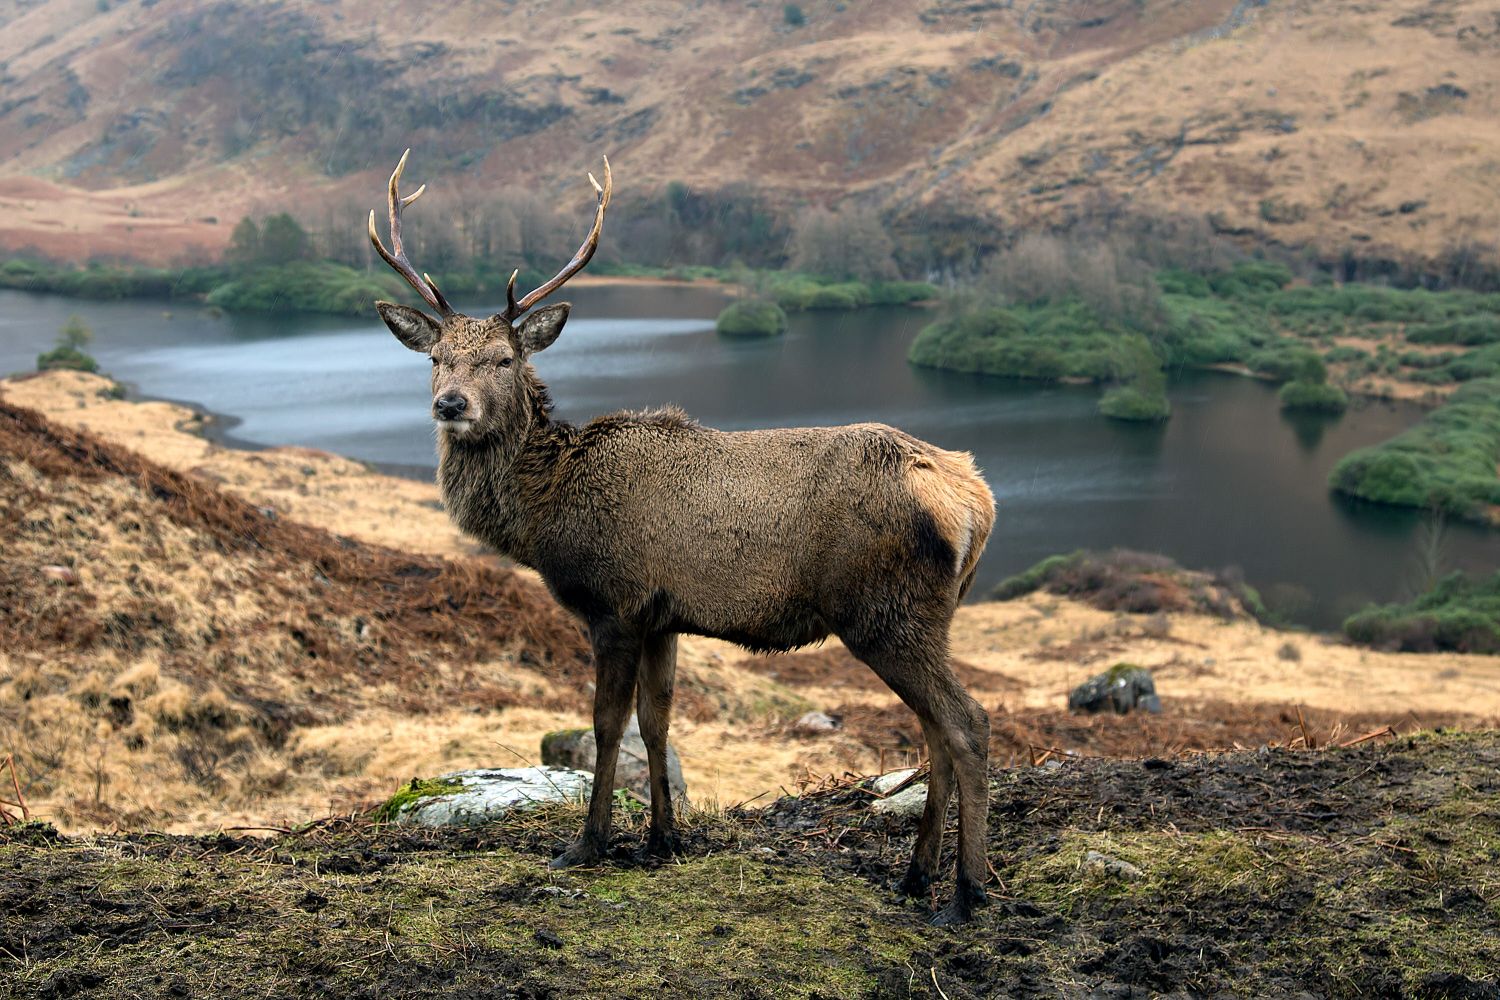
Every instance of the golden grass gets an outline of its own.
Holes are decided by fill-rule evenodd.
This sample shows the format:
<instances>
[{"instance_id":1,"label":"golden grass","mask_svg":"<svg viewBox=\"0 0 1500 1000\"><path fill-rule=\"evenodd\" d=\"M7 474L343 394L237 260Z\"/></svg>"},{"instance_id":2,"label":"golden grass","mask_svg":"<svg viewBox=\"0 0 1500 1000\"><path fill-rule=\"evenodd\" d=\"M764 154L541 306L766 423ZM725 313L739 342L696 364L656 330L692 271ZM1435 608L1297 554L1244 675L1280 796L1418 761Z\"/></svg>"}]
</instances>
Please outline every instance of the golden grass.
<instances>
[{"instance_id":1,"label":"golden grass","mask_svg":"<svg viewBox=\"0 0 1500 1000\"><path fill-rule=\"evenodd\" d=\"M241 825L283 826L371 803L411 777L535 758L543 732L587 724L590 673L576 633L515 634L483 610L495 593L520 599L535 582L473 555L437 508L435 486L387 478L339 457L285 449L243 454L202 441L190 411L164 404L129 404L101 397L106 380L73 372L0 383L0 416L24 401L52 418L0 437L0 590L10 595L0 648L0 757L15 751L31 805L65 829L153 826L186 832ZM1297 705L1320 742L1364 726L1500 719L1500 657L1380 653L1262 627L1190 615L1127 616L1036 594L1019 602L966 605L957 615L952 642L964 682L995 717L995 759L1026 761L1028 745L1122 754L1295 738ZM729 803L776 793L813 773L868 772L915 762L921 754L914 721L836 642L792 657L753 658L725 642L683 637L675 738L693 797ZM1073 720L1060 710L1070 687L1120 661L1152 668L1169 711L1164 720ZM468 594L461 611L391 595L393 580L424 594L432 574L443 594ZM798 733L791 724L809 708L844 715L844 729L821 737ZM445 558L371 547L408 538ZM524 603L532 620L568 623L554 607ZM54 563L70 567L78 582L67 584L38 572ZM280 514L274 523L255 510L274 501ZM70 437L66 427L93 428L96 438ZM160 465L124 451L120 444L166 460ZM284 485L294 473L306 489Z\"/></svg>"}]
</instances>

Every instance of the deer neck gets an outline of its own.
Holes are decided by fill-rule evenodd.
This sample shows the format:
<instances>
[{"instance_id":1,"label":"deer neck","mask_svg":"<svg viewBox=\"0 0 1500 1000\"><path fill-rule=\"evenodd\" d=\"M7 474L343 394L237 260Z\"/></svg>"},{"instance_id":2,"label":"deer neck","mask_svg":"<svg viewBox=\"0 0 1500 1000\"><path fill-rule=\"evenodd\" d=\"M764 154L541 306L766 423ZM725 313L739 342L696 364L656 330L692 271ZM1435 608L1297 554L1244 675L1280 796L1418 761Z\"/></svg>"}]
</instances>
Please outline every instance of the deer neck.
<instances>
[{"instance_id":1,"label":"deer neck","mask_svg":"<svg viewBox=\"0 0 1500 1000\"><path fill-rule=\"evenodd\" d=\"M573 428L550 417L550 401L544 387L536 386L537 391L527 393L504 431L473 438L440 430L438 438L438 483L445 509L462 530L522 564L535 567L538 539L544 534L547 505L539 501L547 492L559 456Z\"/></svg>"}]
</instances>

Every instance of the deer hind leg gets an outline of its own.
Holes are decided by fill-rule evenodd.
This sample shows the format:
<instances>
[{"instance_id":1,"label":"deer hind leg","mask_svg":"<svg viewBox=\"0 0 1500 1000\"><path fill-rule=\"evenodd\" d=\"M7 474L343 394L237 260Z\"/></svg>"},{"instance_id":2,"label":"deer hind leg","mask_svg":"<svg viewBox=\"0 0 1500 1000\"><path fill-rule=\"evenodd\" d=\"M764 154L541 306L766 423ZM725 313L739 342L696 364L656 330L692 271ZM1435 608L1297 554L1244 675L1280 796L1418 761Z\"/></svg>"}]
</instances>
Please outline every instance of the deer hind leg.
<instances>
[{"instance_id":1,"label":"deer hind leg","mask_svg":"<svg viewBox=\"0 0 1500 1000\"><path fill-rule=\"evenodd\" d=\"M909 867L906 874L896 888L904 894L919 899L928 896L933 880L937 877L947 809L952 797L954 782L952 760L934 721L919 718L923 729L929 757L928 793Z\"/></svg>"},{"instance_id":2,"label":"deer hind leg","mask_svg":"<svg viewBox=\"0 0 1500 1000\"><path fill-rule=\"evenodd\" d=\"M946 661L946 642L939 638L924 644L898 638L888 641L851 643L851 650L874 670L922 720L936 774L939 753L945 753L959 797L959 854L953 902L933 917L933 924L946 925L969 920L974 909L988 901L985 893L988 798L987 761L990 723L984 709L962 688ZM909 872L932 877L947 802L940 802L948 790L931 786Z\"/></svg>"},{"instance_id":3,"label":"deer hind leg","mask_svg":"<svg viewBox=\"0 0 1500 1000\"><path fill-rule=\"evenodd\" d=\"M658 857L669 857L682 851L676 832L672 798L667 769L667 743L674 689L676 662L676 634L659 632L646 638L640 663L637 699L637 710L641 733L647 751L650 776L651 823L647 844L647 854Z\"/></svg>"},{"instance_id":4,"label":"deer hind leg","mask_svg":"<svg viewBox=\"0 0 1500 1000\"><path fill-rule=\"evenodd\" d=\"M555 869L598 862L606 853L611 832L614 780L619 749L633 699L642 652L642 644L638 636L623 630L615 623L595 623L590 628L596 671L596 687L594 703L594 729L596 744L596 762L589 810L581 836L549 865Z\"/></svg>"}]
</instances>

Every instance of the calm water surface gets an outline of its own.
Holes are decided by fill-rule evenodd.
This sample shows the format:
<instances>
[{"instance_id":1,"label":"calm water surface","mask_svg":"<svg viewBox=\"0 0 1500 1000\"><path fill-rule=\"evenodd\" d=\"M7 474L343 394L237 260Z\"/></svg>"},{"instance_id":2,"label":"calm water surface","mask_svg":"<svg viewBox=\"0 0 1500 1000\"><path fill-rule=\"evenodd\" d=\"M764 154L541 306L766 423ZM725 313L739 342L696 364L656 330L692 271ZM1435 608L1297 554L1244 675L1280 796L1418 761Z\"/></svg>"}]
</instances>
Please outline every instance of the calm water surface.
<instances>
[{"instance_id":1,"label":"calm water surface","mask_svg":"<svg viewBox=\"0 0 1500 1000\"><path fill-rule=\"evenodd\" d=\"M1371 403L1338 418L1288 418L1279 412L1274 387L1249 379L1204 373L1179 379L1170 390L1175 415L1164 427L1123 426L1095 415L1096 389L1037 386L914 368L905 362L906 348L929 316L918 309L798 315L784 339L741 342L717 337L712 322L725 299L712 289L613 286L570 289L573 316L558 343L535 359L565 419L580 421L611 410L677 403L708 426L743 428L882 420L943 446L973 452L999 500L999 517L976 592L1050 554L1080 548L1127 547L1164 552L1190 568L1236 567L1274 603L1305 623L1329 628L1363 602L1406 597L1419 577L1419 514L1345 502L1326 489L1327 471L1348 450L1387 438L1420 419L1417 407ZM97 303L0 291L0 372L30 370L68 316L77 313L94 329L100 365L142 396L189 401L227 417L223 424L234 439L258 445L293 444L319 448L425 475L434 464L426 359L404 350L376 319L213 317L193 306L139 302ZM1444 539L1445 567L1487 572L1500 565L1500 532L1450 525ZM494 303L469 303L467 312L494 311Z\"/></svg>"}]
</instances>

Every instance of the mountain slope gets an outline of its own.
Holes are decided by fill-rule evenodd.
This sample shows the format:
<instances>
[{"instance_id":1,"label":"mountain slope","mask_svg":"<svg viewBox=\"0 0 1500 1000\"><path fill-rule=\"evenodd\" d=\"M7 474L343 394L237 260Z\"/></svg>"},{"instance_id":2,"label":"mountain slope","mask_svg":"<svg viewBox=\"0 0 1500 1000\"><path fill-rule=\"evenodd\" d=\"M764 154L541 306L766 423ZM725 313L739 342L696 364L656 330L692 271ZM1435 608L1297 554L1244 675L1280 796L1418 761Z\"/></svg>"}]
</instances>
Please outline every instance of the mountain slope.
<instances>
[{"instance_id":1,"label":"mountain slope","mask_svg":"<svg viewBox=\"0 0 1500 1000\"><path fill-rule=\"evenodd\" d=\"M0 2L0 244L77 257L100 253L171 262L191 246L222 247L239 215L284 205L311 217L333 197L376 203L384 173L407 144L415 147L413 173L453 200L430 214L446 219L464 197L518 187L587 211L582 172L610 154L623 198L652 194L674 179L701 189L748 183L783 204L867 200L908 228L948 226L969 242L993 239L994 227L1039 225L1119 209L1204 217L1244 239L1314 246L1320 255L1430 259L1463 243L1493 243L1500 228L1500 16L1486 0L1387 0L1367 3L1264 0L1152 0L803 4L805 23L794 27L779 4L546 3L454 4L417 18L372 0L259 4L170 0L154 3Z\"/></svg>"}]
</instances>

